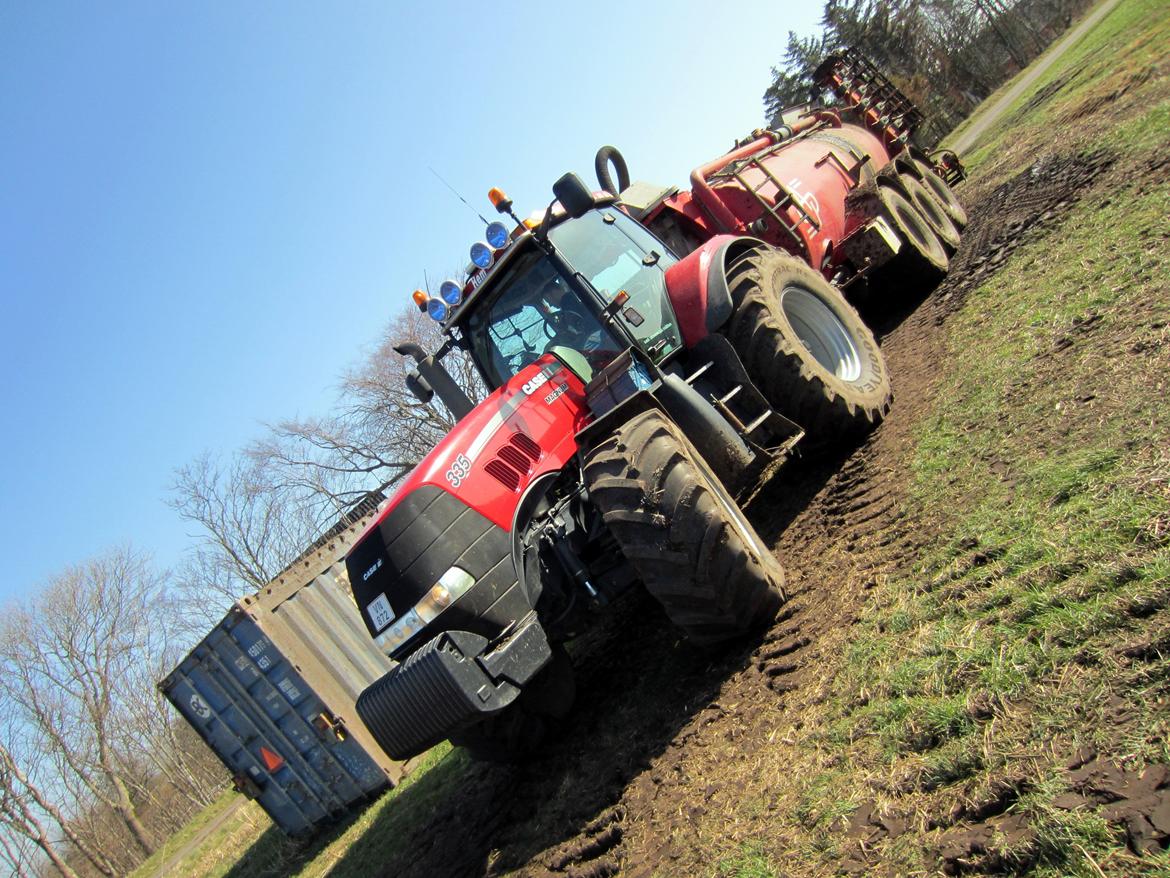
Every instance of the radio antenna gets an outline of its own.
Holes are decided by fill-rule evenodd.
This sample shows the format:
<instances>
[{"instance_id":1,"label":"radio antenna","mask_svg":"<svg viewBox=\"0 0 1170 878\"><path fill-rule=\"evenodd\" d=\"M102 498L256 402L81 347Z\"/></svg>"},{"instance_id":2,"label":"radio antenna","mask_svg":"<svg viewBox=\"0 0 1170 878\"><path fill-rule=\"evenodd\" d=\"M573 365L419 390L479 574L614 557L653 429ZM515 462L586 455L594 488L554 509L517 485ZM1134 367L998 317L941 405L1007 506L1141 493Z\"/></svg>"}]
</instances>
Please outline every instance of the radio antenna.
<instances>
[{"instance_id":1,"label":"radio antenna","mask_svg":"<svg viewBox=\"0 0 1170 878\"><path fill-rule=\"evenodd\" d=\"M489 225L489 221L476 211L458 191L432 167L428 165L428 170L439 180L483 222L485 226Z\"/></svg>"}]
</instances>

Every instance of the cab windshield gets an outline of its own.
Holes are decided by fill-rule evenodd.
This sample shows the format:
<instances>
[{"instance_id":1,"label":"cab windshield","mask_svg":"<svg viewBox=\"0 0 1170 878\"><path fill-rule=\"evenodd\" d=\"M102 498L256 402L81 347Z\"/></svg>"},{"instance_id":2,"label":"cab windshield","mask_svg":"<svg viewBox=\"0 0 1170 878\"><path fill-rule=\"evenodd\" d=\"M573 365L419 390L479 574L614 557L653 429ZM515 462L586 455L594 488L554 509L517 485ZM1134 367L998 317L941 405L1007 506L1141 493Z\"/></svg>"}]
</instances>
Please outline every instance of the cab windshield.
<instances>
[{"instance_id":1,"label":"cab windshield","mask_svg":"<svg viewBox=\"0 0 1170 878\"><path fill-rule=\"evenodd\" d=\"M681 346L681 336L666 291L664 271L678 261L649 231L616 208L604 207L553 227L548 235L559 254L589 281L606 303L623 290L629 295L628 301L617 313L632 335L655 362L660 362Z\"/></svg>"},{"instance_id":2,"label":"cab windshield","mask_svg":"<svg viewBox=\"0 0 1170 878\"><path fill-rule=\"evenodd\" d=\"M498 387L545 353L554 353L585 382L624 348L603 325L539 249L533 246L528 253L518 255L493 286L501 290L483 307L477 307L468 319L465 330L472 352L492 387Z\"/></svg>"}]
</instances>

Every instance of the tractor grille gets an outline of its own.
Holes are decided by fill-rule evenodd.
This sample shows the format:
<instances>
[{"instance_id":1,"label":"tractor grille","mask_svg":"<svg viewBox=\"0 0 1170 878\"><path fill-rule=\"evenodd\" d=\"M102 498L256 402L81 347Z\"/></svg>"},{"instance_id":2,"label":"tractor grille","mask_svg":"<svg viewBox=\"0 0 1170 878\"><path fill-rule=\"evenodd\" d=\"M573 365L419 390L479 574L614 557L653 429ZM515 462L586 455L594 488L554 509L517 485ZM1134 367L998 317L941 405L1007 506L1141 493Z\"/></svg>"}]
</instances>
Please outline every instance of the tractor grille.
<instances>
[{"instance_id":1,"label":"tractor grille","mask_svg":"<svg viewBox=\"0 0 1170 878\"><path fill-rule=\"evenodd\" d=\"M524 477L531 473L535 463L539 460L541 453L539 445L525 434L517 432L510 437L509 442L500 449L496 456L485 465L485 471L508 489L514 491L518 490Z\"/></svg>"}]
</instances>

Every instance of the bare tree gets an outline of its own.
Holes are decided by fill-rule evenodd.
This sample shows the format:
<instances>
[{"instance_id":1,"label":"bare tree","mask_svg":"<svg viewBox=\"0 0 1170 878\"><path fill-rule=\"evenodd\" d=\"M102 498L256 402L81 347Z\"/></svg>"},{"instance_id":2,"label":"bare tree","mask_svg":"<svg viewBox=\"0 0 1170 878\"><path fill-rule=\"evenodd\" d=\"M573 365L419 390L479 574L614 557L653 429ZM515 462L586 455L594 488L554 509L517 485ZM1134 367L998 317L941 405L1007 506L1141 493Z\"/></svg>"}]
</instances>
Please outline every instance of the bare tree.
<instances>
[{"instance_id":1,"label":"bare tree","mask_svg":"<svg viewBox=\"0 0 1170 878\"><path fill-rule=\"evenodd\" d=\"M263 463L241 454L224 464L207 453L178 471L169 502L182 518L199 526L198 538L175 573L176 597L185 603L182 627L187 639L197 639L210 626L217 623L230 604L245 594L258 590L277 576L320 532L326 516L315 499L307 503L298 489L273 481L273 474Z\"/></svg>"},{"instance_id":2,"label":"bare tree","mask_svg":"<svg viewBox=\"0 0 1170 878\"><path fill-rule=\"evenodd\" d=\"M116 873L109 860L102 851L83 836L49 791L47 784L53 784L52 778L43 777L44 758L36 741L39 730L23 725L16 711L6 710L3 735L0 741L0 821L13 833L32 841L56 866L59 859L64 859L55 845L51 843L49 827L53 827L101 875L111 876Z\"/></svg>"},{"instance_id":3,"label":"bare tree","mask_svg":"<svg viewBox=\"0 0 1170 878\"><path fill-rule=\"evenodd\" d=\"M43 795L18 766L7 746L0 748L0 825L2 832L4 857L12 864L17 874L27 874L28 868L36 866L35 852L40 852L64 878L77 878L77 874L67 862L54 842L52 816L38 802Z\"/></svg>"},{"instance_id":4,"label":"bare tree","mask_svg":"<svg viewBox=\"0 0 1170 878\"><path fill-rule=\"evenodd\" d=\"M415 466L453 426L456 420L437 398L424 405L407 389L406 378L414 363L393 350L397 346L407 342L434 352L444 341L438 324L411 307L391 321L367 359L343 376L338 410L329 417L277 423L268 438L255 443L246 451L251 459L264 467L275 483L303 491L328 503L328 517L336 517L370 490L388 488ZM443 360L455 379L475 402L483 397L483 387L469 358L456 349Z\"/></svg>"},{"instance_id":5,"label":"bare tree","mask_svg":"<svg viewBox=\"0 0 1170 878\"><path fill-rule=\"evenodd\" d=\"M935 140L969 113L977 103L1014 72L1028 63L1070 22L1072 14L1088 6L1088 0L825 0L821 34L804 39L790 33L782 64L773 69L773 82L764 94L765 112L775 123L776 111L785 103L799 102L811 84L811 70L830 52L849 46L859 49L887 73L903 91L923 109L927 115L926 138Z\"/></svg>"},{"instance_id":6,"label":"bare tree","mask_svg":"<svg viewBox=\"0 0 1170 878\"><path fill-rule=\"evenodd\" d=\"M79 567L69 568L24 607L12 608L0 624L0 693L15 710L22 724L36 734L36 744L52 761L61 788L83 794L118 817L144 855L151 853L156 845L140 815L134 791L142 787L141 771L121 746L130 724L123 690L138 667L159 651L159 640L166 633L165 600L161 582L152 574L143 555L122 548Z\"/></svg>"}]
</instances>

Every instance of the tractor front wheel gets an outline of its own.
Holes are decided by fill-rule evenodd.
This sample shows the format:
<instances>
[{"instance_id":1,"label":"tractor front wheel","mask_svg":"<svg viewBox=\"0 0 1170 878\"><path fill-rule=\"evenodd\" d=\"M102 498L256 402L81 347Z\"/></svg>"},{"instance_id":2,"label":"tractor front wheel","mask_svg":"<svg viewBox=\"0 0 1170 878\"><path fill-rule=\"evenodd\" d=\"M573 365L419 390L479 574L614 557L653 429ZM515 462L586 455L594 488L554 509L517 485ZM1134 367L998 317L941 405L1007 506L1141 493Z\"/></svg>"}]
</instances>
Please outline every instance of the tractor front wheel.
<instances>
[{"instance_id":1,"label":"tractor front wheel","mask_svg":"<svg viewBox=\"0 0 1170 878\"><path fill-rule=\"evenodd\" d=\"M586 454L584 474L589 494L622 551L650 593L662 604L671 620L696 644L713 644L771 623L784 600L784 571L739 508L676 425L656 409L634 416Z\"/></svg>"}]
</instances>

